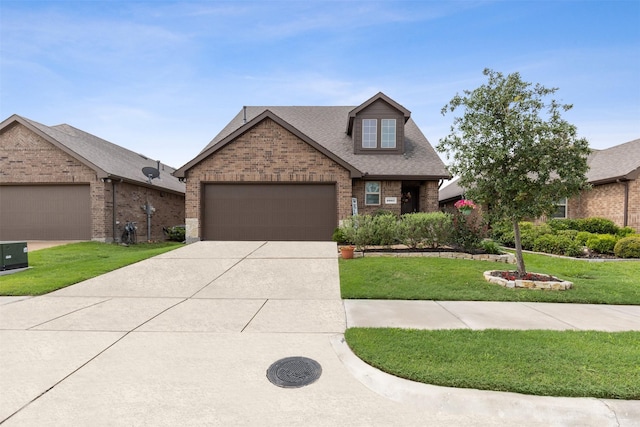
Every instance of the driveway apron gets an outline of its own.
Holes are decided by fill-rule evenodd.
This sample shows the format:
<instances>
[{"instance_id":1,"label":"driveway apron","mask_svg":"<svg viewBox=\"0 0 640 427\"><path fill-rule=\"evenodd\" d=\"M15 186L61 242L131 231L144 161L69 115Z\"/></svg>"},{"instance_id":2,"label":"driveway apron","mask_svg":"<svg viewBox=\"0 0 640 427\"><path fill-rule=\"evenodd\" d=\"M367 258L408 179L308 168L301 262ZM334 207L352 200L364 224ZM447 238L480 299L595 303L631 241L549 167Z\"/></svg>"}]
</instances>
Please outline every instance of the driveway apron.
<instances>
[{"instance_id":1,"label":"driveway apron","mask_svg":"<svg viewBox=\"0 0 640 427\"><path fill-rule=\"evenodd\" d=\"M329 426L514 425L551 425L549 419L577 422L581 425L623 425L601 401L590 399L556 399L469 390L463 391L403 382L367 366L351 354L342 337L346 325L344 308L340 293L336 244L327 242L199 242L40 297L9 299L0 304L0 422L3 426L171 426L182 425ZM301 388L282 388L271 383L266 374L268 368L279 359L298 356L314 359L323 369L318 381ZM619 413L635 414L635 407L620 408Z\"/></svg>"}]
</instances>

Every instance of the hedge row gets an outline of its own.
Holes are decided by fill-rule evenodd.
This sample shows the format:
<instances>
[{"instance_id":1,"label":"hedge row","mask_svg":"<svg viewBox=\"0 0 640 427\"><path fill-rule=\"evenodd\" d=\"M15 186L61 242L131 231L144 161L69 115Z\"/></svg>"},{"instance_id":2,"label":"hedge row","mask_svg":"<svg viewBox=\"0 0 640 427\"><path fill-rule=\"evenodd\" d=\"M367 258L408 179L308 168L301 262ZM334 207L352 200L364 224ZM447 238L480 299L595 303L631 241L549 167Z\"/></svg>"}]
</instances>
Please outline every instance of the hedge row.
<instances>
[{"instance_id":1,"label":"hedge row","mask_svg":"<svg viewBox=\"0 0 640 427\"><path fill-rule=\"evenodd\" d=\"M482 241L486 234L486 229L479 215L465 216L461 214L451 214L439 212L405 214L399 217L383 212L375 215L356 215L346 220L334 233L333 240L343 244L352 244L361 249L371 246L387 246L402 244L414 249L419 248L432 248L451 247L471 252L482 251L490 253L500 253L497 245Z\"/></svg>"},{"instance_id":2,"label":"hedge row","mask_svg":"<svg viewBox=\"0 0 640 427\"><path fill-rule=\"evenodd\" d=\"M634 230L629 227L618 227L612 221L602 218L587 218L583 219L554 219L544 224L535 225L529 221L520 223L522 249L555 254L578 257L586 255L589 251L600 254L614 255L624 258L640 258L640 249L636 249L640 235L634 235ZM503 245L512 247L515 245L512 225L505 223L493 227L492 237Z\"/></svg>"}]
</instances>

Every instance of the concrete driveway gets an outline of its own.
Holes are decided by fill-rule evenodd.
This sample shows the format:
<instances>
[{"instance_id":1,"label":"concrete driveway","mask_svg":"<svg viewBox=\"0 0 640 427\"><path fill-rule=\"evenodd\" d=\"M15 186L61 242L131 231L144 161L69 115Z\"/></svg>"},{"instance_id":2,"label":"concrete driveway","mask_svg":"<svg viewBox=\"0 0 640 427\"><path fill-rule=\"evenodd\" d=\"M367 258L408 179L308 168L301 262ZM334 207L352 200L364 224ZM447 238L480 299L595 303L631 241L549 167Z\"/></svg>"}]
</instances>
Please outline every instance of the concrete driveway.
<instances>
[{"instance_id":1,"label":"concrete driveway","mask_svg":"<svg viewBox=\"0 0 640 427\"><path fill-rule=\"evenodd\" d=\"M41 297L0 299L0 424L8 426L141 426L212 425L299 426L544 425L626 425L611 409L611 404L597 399L562 399L436 387L395 379L364 364L352 355L341 337L346 326L344 306L340 296L336 245L332 243L199 242ZM301 388L280 388L270 383L265 372L274 361L291 356L305 356L320 363L323 373L315 383ZM635 402L620 402L617 413L635 415Z\"/></svg>"}]
</instances>

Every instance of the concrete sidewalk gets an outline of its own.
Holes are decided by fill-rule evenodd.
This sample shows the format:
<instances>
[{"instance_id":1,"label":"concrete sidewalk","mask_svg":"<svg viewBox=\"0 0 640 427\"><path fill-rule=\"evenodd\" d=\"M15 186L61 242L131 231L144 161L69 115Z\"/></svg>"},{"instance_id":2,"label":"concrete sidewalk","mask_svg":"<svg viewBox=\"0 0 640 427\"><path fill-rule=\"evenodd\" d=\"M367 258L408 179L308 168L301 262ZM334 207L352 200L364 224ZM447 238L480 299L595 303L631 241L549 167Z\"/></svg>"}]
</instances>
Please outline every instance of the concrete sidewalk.
<instances>
[{"instance_id":1,"label":"concrete sidewalk","mask_svg":"<svg viewBox=\"0 0 640 427\"><path fill-rule=\"evenodd\" d=\"M640 331L640 306L541 303L525 302L432 301L379 300L345 300L344 304L347 318L347 327L389 327L423 329L513 329L520 330L537 329L560 330L592 330L613 332L622 331Z\"/></svg>"},{"instance_id":2,"label":"concrete sidewalk","mask_svg":"<svg viewBox=\"0 0 640 427\"><path fill-rule=\"evenodd\" d=\"M461 303L427 302L401 307L400 302L342 301L340 295L336 245L331 243L199 242L41 297L0 299L0 422L3 426L116 425L381 426L447 426L550 425L633 426L640 421L640 402L542 397L431 386L398 379L366 365L352 354L341 336L346 326L365 325L369 318L387 318L385 326L418 324L422 327L481 327L506 306L454 306ZM322 374L316 382L303 388L287 389L274 386L266 377L266 371L274 361L291 356L309 357L322 365ZM509 319L520 309L516 306L502 313ZM638 317L633 307L620 316ZM578 327L568 318L563 319L569 327Z\"/></svg>"}]
</instances>

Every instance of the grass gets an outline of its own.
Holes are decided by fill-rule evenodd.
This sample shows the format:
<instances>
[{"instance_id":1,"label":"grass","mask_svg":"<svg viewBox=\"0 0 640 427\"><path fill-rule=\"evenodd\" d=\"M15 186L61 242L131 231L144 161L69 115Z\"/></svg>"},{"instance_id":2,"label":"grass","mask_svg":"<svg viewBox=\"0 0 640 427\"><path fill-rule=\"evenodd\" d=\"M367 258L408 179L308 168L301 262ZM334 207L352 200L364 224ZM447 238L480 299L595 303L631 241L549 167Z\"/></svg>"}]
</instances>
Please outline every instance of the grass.
<instances>
[{"instance_id":1,"label":"grass","mask_svg":"<svg viewBox=\"0 0 640 427\"><path fill-rule=\"evenodd\" d=\"M522 331L500 330L408 330L384 328L350 328L344 337L356 355L369 364L393 375L424 383L453 387L515 392L534 395L610 398L619 399L640 399L640 332L555 331L539 330ZM496 301L516 301L639 305L640 301L640 261L616 262L590 262L558 258L535 254L524 254L527 271L550 274L574 282L574 288L567 291L548 291L506 288L486 282L481 274L487 270L513 270L516 266L484 261L414 257L404 258L365 257L353 260L340 260L341 293L343 298L374 299Z\"/></svg>"},{"instance_id":2,"label":"grass","mask_svg":"<svg viewBox=\"0 0 640 427\"><path fill-rule=\"evenodd\" d=\"M377 328L350 328L345 334L348 343L356 355L369 364L391 374L412 380L441 386L515 392L534 395L626 399L640 399L640 370L638 366L640 355L639 334L635 332L558 331L454 330L427 331Z\"/></svg>"},{"instance_id":3,"label":"grass","mask_svg":"<svg viewBox=\"0 0 640 427\"><path fill-rule=\"evenodd\" d=\"M0 295L8 296L29 295L41 295L79 282L160 254L182 246L182 244L173 242L155 243L145 243L129 246L125 246L95 242L81 242L35 251L28 254L30 270L8 275L0 276Z\"/></svg>"},{"instance_id":4,"label":"grass","mask_svg":"<svg viewBox=\"0 0 640 427\"><path fill-rule=\"evenodd\" d=\"M413 257L401 258L367 257L350 260L340 260L341 296L346 299L455 300L478 301L514 301L640 305L640 261L610 262L591 262L551 257L537 254L524 254L527 271L550 274L574 283L574 288L567 291L548 291L506 288L486 282L481 274L486 270L515 270L515 265L492 262L441 258Z\"/></svg>"}]
</instances>

